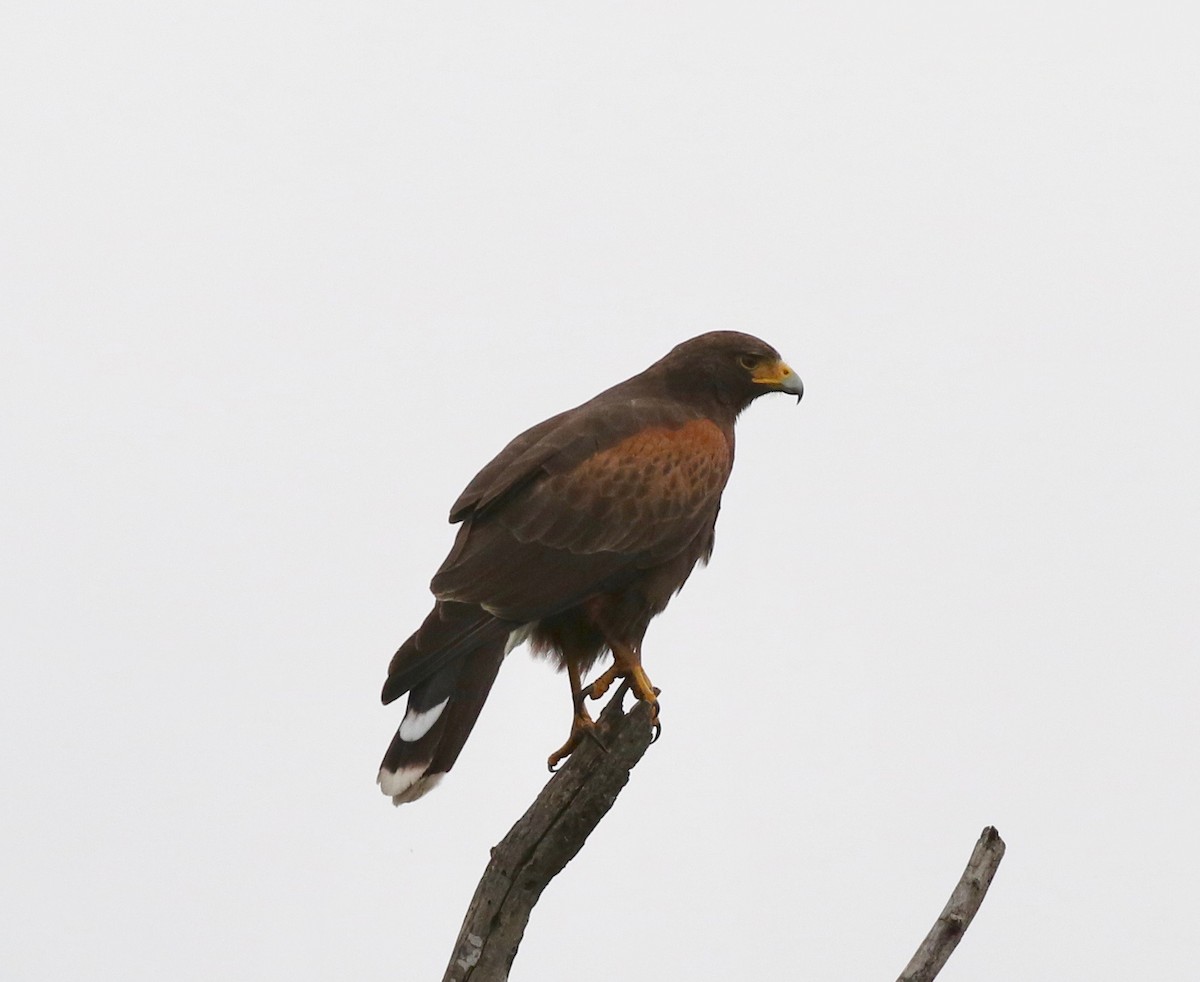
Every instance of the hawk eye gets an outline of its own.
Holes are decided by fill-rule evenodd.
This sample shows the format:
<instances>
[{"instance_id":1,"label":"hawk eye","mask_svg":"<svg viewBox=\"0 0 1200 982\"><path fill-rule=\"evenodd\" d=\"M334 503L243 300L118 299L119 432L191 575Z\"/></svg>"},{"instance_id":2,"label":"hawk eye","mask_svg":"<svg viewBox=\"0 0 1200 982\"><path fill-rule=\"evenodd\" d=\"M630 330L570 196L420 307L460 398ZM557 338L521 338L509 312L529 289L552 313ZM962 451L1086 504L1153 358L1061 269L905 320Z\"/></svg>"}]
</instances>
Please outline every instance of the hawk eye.
<instances>
[{"instance_id":1,"label":"hawk eye","mask_svg":"<svg viewBox=\"0 0 1200 982\"><path fill-rule=\"evenodd\" d=\"M746 355L741 355L738 360L740 365L745 369L750 370L754 368L758 360L752 356Z\"/></svg>"}]
</instances>

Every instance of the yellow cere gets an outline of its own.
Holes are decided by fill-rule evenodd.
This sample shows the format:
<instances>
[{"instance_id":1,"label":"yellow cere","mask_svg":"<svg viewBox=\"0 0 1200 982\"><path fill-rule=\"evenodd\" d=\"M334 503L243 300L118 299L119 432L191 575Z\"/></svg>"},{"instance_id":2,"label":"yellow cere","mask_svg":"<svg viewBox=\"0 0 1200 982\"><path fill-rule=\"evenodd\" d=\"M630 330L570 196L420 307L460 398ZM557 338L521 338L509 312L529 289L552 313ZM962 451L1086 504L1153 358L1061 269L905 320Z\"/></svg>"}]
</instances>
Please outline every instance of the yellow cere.
<instances>
[{"instance_id":1,"label":"yellow cere","mask_svg":"<svg viewBox=\"0 0 1200 982\"><path fill-rule=\"evenodd\" d=\"M755 367L752 377L755 382L767 384L780 384L793 374L791 368L781 360L773 362L763 362Z\"/></svg>"}]
</instances>

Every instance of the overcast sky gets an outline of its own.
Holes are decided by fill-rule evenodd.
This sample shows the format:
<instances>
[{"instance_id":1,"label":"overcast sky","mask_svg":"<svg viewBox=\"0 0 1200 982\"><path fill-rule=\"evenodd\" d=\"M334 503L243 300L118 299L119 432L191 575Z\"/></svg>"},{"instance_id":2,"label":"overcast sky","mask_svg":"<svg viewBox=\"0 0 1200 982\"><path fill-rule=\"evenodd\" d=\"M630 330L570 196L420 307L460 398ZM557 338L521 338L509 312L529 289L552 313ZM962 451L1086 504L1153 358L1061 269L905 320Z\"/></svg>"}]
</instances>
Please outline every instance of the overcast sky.
<instances>
[{"instance_id":1,"label":"overcast sky","mask_svg":"<svg viewBox=\"0 0 1200 982\"><path fill-rule=\"evenodd\" d=\"M713 559L649 630L644 659L662 694L663 733L590 843L542 897L514 967L513 980L894 979L940 910L984 825L995 824L1010 847L983 909L942 979L1194 980L1200 961L1197 600L1200 336L1200 83L1195 12L1185 3L262 3L13 3L0 16L0 377L3 676L0 686L0 975L17 980L437 980L489 851L533 798L570 719L567 681L521 651L511 656L458 766L430 797L395 810L373 781L401 712L377 701L389 656L429 609L428 580L453 540L446 511L465 483L514 433L640 370L683 339L711 329L744 329L776 345L806 382L806 399L763 398L743 416Z\"/></svg>"}]
</instances>

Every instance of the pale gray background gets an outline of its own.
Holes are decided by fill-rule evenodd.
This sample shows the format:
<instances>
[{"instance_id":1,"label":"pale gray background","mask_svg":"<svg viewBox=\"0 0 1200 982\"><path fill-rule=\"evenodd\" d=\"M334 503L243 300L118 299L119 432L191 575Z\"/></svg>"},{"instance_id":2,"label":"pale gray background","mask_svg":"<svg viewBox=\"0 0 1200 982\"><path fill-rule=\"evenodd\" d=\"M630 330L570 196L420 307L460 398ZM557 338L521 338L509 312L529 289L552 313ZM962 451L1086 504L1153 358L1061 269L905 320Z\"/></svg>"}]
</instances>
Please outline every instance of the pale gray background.
<instances>
[{"instance_id":1,"label":"pale gray background","mask_svg":"<svg viewBox=\"0 0 1200 982\"><path fill-rule=\"evenodd\" d=\"M566 680L520 653L511 658L458 767L432 797L396 811L372 783L401 711L377 705L387 658L428 609L427 581L452 539L444 514L466 480L517 431L635 372L686 337L717 327L750 330L778 346L808 384L805 403L766 398L743 418L714 558L650 631L646 653L666 728L613 814L536 910L513 979L893 979L940 909L981 828L994 822L1010 846L992 893L944 979L1196 979L1200 957L1197 898L1197 482L1200 106L1193 5L1160 3L122 3L8 3L0 20L0 207L4 536L0 973L11 979L438 979L488 850L532 798L569 720Z\"/></svg>"}]
</instances>

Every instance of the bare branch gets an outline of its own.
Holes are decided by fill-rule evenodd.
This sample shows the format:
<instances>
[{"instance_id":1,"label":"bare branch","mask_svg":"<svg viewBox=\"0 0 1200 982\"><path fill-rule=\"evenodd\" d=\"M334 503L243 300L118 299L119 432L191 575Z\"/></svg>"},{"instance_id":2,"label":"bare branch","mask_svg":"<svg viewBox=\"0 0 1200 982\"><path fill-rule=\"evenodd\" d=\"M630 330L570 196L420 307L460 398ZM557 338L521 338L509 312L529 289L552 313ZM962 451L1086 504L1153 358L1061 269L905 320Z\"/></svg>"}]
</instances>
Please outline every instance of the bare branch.
<instances>
[{"instance_id":1,"label":"bare branch","mask_svg":"<svg viewBox=\"0 0 1200 982\"><path fill-rule=\"evenodd\" d=\"M966 867L945 908L897 982L931 982L937 976L972 921L984 898L1005 851L1005 845L995 828L990 826L984 829Z\"/></svg>"},{"instance_id":2,"label":"bare branch","mask_svg":"<svg viewBox=\"0 0 1200 982\"><path fill-rule=\"evenodd\" d=\"M443 982L505 982L532 910L546 885L580 851L586 839L611 807L653 738L649 707L640 701L625 715L621 705L626 688L623 684L598 718L598 733L606 749L588 740L575 751L501 843L492 849L491 859L469 907Z\"/></svg>"},{"instance_id":3,"label":"bare branch","mask_svg":"<svg viewBox=\"0 0 1200 982\"><path fill-rule=\"evenodd\" d=\"M527 811L491 853L491 857L465 917L443 982L506 982L532 910L546 886L581 849L585 841L611 807L653 739L649 707L639 701L627 714L621 709L626 686L622 686L598 718L598 733L605 747L589 741L580 746L544 788ZM933 982L978 911L1006 848L995 828L985 828L947 905L897 982Z\"/></svg>"}]
</instances>

